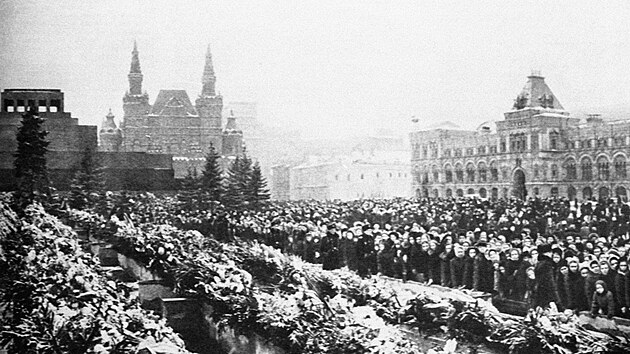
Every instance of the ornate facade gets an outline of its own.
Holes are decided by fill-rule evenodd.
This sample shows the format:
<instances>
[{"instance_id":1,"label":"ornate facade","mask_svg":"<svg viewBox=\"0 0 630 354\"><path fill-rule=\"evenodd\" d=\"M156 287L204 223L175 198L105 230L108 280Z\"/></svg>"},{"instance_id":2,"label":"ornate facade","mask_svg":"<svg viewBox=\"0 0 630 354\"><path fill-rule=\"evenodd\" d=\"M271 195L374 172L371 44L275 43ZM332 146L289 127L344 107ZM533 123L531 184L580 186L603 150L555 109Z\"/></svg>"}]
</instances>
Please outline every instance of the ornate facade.
<instances>
[{"instance_id":1,"label":"ornate facade","mask_svg":"<svg viewBox=\"0 0 630 354\"><path fill-rule=\"evenodd\" d=\"M630 182L627 169L627 162L630 145L630 120L607 121L596 115L591 115L584 121L570 116L549 88L540 73L533 73L516 99L512 110L505 113L505 119L494 123L484 123L475 131L466 131L449 128L438 128L411 133L413 185L416 195L428 197L448 197L474 194L486 198L553 196L583 199L620 196L626 199Z\"/></svg>"},{"instance_id":2,"label":"ornate facade","mask_svg":"<svg viewBox=\"0 0 630 354\"><path fill-rule=\"evenodd\" d=\"M227 158L242 154L242 133L237 127L233 116L229 118L224 128L222 119L223 97L215 91L216 79L210 49L208 48L202 79L202 90L193 107L186 90L161 90L152 106L150 103L148 94L142 90L143 75L141 70L137 46L134 42L130 71L128 75L129 88L123 99L124 116L120 128L120 138L115 123L107 117L100 135L101 150L111 151L146 152L153 154L167 154L173 157L176 178L185 176L189 167L200 169L204 162L204 158L212 145L219 154Z\"/></svg>"}]
</instances>

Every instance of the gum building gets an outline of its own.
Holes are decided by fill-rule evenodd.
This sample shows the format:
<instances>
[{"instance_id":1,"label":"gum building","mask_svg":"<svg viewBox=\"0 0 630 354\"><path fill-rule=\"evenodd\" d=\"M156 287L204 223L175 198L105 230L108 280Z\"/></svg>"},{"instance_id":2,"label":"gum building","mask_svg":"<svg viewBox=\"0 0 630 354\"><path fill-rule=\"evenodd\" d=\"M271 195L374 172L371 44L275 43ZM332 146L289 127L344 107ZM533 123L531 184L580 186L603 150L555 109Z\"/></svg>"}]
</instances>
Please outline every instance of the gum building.
<instances>
[{"instance_id":1,"label":"gum building","mask_svg":"<svg viewBox=\"0 0 630 354\"><path fill-rule=\"evenodd\" d=\"M186 91L174 89L160 90L154 102L150 104L148 94L142 89L143 77L136 42L132 54L130 70L128 75L129 87L123 98L124 115L118 128L112 115L108 115L103 123L100 133L100 150L105 151L143 152L150 154L165 154L172 155L175 178L184 178L190 168L196 168L200 173L205 162L205 157L212 145L217 152L226 159L242 154L243 135L236 125L236 118L230 114L225 125L223 123L223 97L215 91L216 80L211 53L209 47L206 56L205 66L203 71L201 92L193 105Z\"/></svg>"},{"instance_id":2,"label":"gum building","mask_svg":"<svg viewBox=\"0 0 630 354\"><path fill-rule=\"evenodd\" d=\"M584 120L573 117L564 108L538 71L527 77L527 82L516 98L512 109L505 113L503 120L484 123L475 131L459 130L452 123L411 133L413 187L416 195L424 197L445 197L469 195L478 195L485 198L504 198L513 196L518 198L555 196L582 199L619 196L627 200L630 183L627 167L628 152L630 145L630 120L607 121L598 115L590 115Z\"/></svg>"}]
</instances>

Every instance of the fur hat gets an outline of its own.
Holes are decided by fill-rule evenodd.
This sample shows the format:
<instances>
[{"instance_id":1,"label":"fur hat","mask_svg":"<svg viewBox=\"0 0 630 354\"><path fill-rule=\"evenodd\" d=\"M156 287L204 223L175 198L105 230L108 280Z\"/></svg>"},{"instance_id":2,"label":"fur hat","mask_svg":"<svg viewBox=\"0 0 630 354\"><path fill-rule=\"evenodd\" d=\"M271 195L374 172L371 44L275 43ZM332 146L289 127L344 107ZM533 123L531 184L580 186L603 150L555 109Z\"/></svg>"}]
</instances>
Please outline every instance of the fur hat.
<instances>
[{"instance_id":1,"label":"fur hat","mask_svg":"<svg viewBox=\"0 0 630 354\"><path fill-rule=\"evenodd\" d=\"M551 245L547 244L542 244L537 247L537 250L540 255L541 254L547 253L552 251Z\"/></svg>"}]
</instances>

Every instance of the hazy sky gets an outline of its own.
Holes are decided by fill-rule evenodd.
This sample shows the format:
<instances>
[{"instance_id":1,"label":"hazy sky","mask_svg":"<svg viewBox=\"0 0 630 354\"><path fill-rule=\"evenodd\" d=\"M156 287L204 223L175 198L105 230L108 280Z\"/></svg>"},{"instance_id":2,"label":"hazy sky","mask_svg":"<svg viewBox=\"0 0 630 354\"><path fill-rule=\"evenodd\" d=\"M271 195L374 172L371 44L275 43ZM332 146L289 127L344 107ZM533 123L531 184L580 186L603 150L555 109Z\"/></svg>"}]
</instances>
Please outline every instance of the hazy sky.
<instances>
[{"instance_id":1,"label":"hazy sky","mask_svg":"<svg viewBox=\"0 0 630 354\"><path fill-rule=\"evenodd\" d=\"M383 124L409 129L410 116L417 116L425 126L446 119L471 128L484 121L502 119L533 69L540 70L562 105L570 111L593 111L606 106L630 106L630 1L412 1L281 1L277 0L227 1L50 1L0 0L0 88L34 87L61 88L66 94L66 108L84 124L99 124L109 108L121 119L133 40L138 41L145 88L152 102L160 89L185 88L193 102L200 91L205 49L211 43L217 78L217 87L227 101L257 101L262 122L304 128L312 135L333 136L362 133Z\"/></svg>"}]
</instances>

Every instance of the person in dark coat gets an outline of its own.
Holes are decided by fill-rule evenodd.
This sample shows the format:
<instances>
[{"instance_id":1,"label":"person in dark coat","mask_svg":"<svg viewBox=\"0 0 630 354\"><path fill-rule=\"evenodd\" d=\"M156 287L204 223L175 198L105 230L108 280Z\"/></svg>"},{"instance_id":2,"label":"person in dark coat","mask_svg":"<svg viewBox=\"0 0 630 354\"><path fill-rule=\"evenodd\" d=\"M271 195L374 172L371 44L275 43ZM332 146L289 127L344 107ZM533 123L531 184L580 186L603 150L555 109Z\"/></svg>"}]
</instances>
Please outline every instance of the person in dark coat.
<instances>
[{"instance_id":1,"label":"person in dark coat","mask_svg":"<svg viewBox=\"0 0 630 354\"><path fill-rule=\"evenodd\" d=\"M468 249L466 255L464 259L464 285L466 289L473 289L474 261L477 255L477 249L473 247Z\"/></svg>"},{"instance_id":2,"label":"person in dark coat","mask_svg":"<svg viewBox=\"0 0 630 354\"><path fill-rule=\"evenodd\" d=\"M510 299L517 300L517 293L515 284L517 277L518 272L522 265L521 255L518 249L514 248L509 251L509 256L505 264L505 275L502 279L501 289L504 289L504 296Z\"/></svg>"},{"instance_id":3,"label":"person in dark coat","mask_svg":"<svg viewBox=\"0 0 630 354\"><path fill-rule=\"evenodd\" d=\"M552 253L551 246L547 244L538 245L538 261L535 267L536 289L534 300L534 306L537 307L547 308L551 302L560 303L557 285L554 279L554 265L551 256Z\"/></svg>"},{"instance_id":4,"label":"person in dark coat","mask_svg":"<svg viewBox=\"0 0 630 354\"><path fill-rule=\"evenodd\" d=\"M385 241L381 241L378 246L379 248L377 254L377 269L379 274L392 277L394 276L394 253L393 244Z\"/></svg>"},{"instance_id":5,"label":"person in dark coat","mask_svg":"<svg viewBox=\"0 0 630 354\"><path fill-rule=\"evenodd\" d=\"M588 274L588 268L580 269L579 263L575 258L568 261L569 268L568 281L568 308L576 312L589 310L589 304L586 300L585 288L584 284L585 278ZM581 273L584 272L584 275Z\"/></svg>"},{"instance_id":6,"label":"person in dark coat","mask_svg":"<svg viewBox=\"0 0 630 354\"><path fill-rule=\"evenodd\" d=\"M569 274L568 263L566 260L562 259L557 266L558 270L556 277L556 279L560 301L557 308L561 311L569 307L569 298L570 294L569 283Z\"/></svg>"},{"instance_id":7,"label":"person in dark coat","mask_svg":"<svg viewBox=\"0 0 630 354\"><path fill-rule=\"evenodd\" d=\"M592 317L596 317L596 316L601 314L606 315L608 319L612 319L615 313L614 302L613 296L612 292L607 289L606 282L602 280L598 280L595 285L595 291L593 295L591 309L591 313Z\"/></svg>"},{"instance_id":8,"label":"person in dark coat","mask_svg":"<svg viewBox=\"0 0 630 354\"><path fill-rule=\"evenodd\" d=\"M428 279L432 283L440 284L441 279L440 262L439 253L437 249L437 242L432 240L429 244L429 248L427 254Z\"/></svg>"},{"instance_id":9,"label":"person in dark coat","mask_svg":"<svg viewBox=\"0 0 630 354\"><path fill-rule=\"evenodd\" d=\"M326 270L330 270L339 268L340 264L339 243L340 243L339 236L334 225L330 225L327 232L325 237L321 240L321 249L323 269Z\"/></svg>"},{"instance_id":10,"label":"person in dark coat","mask_svg":"<svg viewBox=\"0 0 630 354\"><path fill-rule=\"evenodd\" d=\"M480 291L488 293L492 293L494 290L494 268L493 264L491 260L487 258L486 252L487 246L485 243L478 243L479 254L474 261L473 286L474 291Z\"/></svg>"},{"instance_id":11,"label":"person in dark coat","mask_svg":"<svg viewBox=\"0 0 630 354\"><path fill-rule=\"evenodd\" d=\"M460 287L465 285L464 272L465 267L464 250L462 246L456 244L454 248L455 252L455 257L450 260L450 272L451 282L450 286L454 288Z\"/></svg>"},{"instance_id":12,"label":"person in dark coat","mask_svg":"<svg viewBox=\"0 0 630 354\"><path fill-rule=\"evenodd\" d=\"M451 280L450 273L450 263L451 259L455 257L453 250L453 245L449 243L444 245L444 250L440 253L439 257L440 261L440 277L442 286L450 287Z\"/></svg>"},{"instance_id":13,"label":"person in dark coat","mask_svg":"<svg viewBox=\"0 0 630 354\"><path fill-rule=\"evenodd\" d=\"M342 261L342 265L347 267L351 270L357 271L358 267L358 260L357 255L358 243L358 239L351 230L345 231L345 236L340 242L340 250Z\"/></svg>"},{"instance_id":14,"label":"person in dark coat","mask_svg":"<svg viewBox=\"0 0 630 354\"><path fill-rule=\"evenodd\" d=\"M627 294L628 293L627 284L626 280L628 276L628 264L627 260L623 259L619 261L619 263L615 278L615 303L617 311L617 315L622 317L626 317L628 311Z\"/></svg>"}]
</instances>

